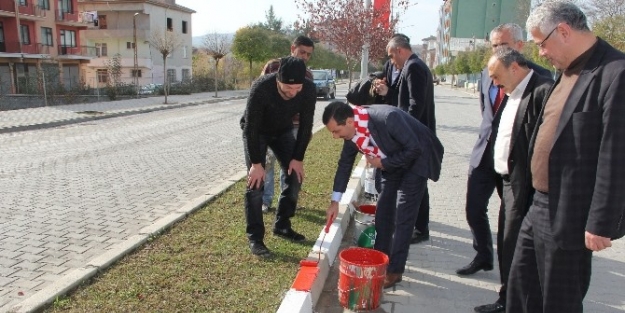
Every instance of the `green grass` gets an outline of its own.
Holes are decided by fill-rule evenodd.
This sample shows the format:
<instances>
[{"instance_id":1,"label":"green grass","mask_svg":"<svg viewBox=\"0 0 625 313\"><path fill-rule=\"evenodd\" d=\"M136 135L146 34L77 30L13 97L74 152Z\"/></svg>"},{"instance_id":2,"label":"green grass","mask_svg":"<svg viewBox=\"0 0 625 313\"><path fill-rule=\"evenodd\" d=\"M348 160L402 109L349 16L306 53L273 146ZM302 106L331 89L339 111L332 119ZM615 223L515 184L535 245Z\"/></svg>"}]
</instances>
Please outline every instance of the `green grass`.
<instances>
[{"instance_id":1,"label":"green grass","mask_svg":"<svg viewBox=\"0 0 625 313\"><path fill-rule=\"evenodd\" d=\"M273 215L264 215L266 231L265 242L275 256L266 260L258 259L250 254L245 233L245 220L243 206L244 180L238 182L203 208L152 240L78 288L67 296L58 298L44 312L262 312L275 312L297 273L299 261L307 256L325 221L325 210L329 202L336 165L343 140L333 140L325 128L314 136L306 154L305 166L306 178L300 194L299 206L305 208L297 211L293 220L293 228L307 236L307 241L303 243L294 243L275 237L271 234Z\"/></svg>"}]
</instances>

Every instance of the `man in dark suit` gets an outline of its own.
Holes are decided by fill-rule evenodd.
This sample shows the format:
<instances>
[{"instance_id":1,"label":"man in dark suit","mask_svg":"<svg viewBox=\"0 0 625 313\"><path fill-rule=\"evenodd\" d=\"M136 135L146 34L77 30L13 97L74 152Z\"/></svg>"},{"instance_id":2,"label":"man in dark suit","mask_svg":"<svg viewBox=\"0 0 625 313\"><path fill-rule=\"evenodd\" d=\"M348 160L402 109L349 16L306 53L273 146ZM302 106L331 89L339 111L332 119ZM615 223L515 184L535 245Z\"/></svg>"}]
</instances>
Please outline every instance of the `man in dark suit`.
<instances>
[{"instance_id":1,"label":"man in dark suit","mask_svg":"<svg viewBox=\"0 0 625 313\"><path fill-rule=\"evenodd\" d=\"M549 94L530 142L529 154L532 184L535 190L532 203L521 227L508 283L507 312L556 312L583 313L583 300L590 285L592 252L609 248L625 205L625 114L625 55L594 35L589 29L585 14L571 2L546 2L531 12L526 25L541 53L561 72Z\"/></svg>"},{"instance_id":2,"label":"man in dark suit","mask_svg":"<svg viewBox=\"0 0 625 313\"><path fill-rule=\"evenodd\" d=\"M529 167L527 163L529 140L544 100L553 82L551 79L538 74L529 68L526 60L521 53L508 47L503 46L496 49L487 66L488 71L493 83L505 92L506 99L496 115L490 141L493 142L494 169L502 183L502 199L499 214L499 219L497 237L497 249L499 258L500 278L502 284L497 302L476 307L475 312L482 313L505 312L507 284L510 268L520 227L527 210L527 202L532 191L528 176Z\"/></svg>"},{"instance_id":3,"label":"man in dark suit","mask_svg":"<svg viewBox=\"0 0 625 313\"><path fill-rule=\"evenodd\" d=\"M399 33L392 37L387 45L387 51L393 70L387 68L387 79L391 76L397 76L389 87L385 80L376 80L376 90L378 94L385 96L388 104L395 105L407 112L426 126L435 134L436 130L433 76L425 63L421 60L412 51L408 37ZM414 231L411 239L412 243L418 243L429 239L429 194L427 188L420 204L419 215L416 221Z\"/></svg>"},{"instance_id":4,"label":"man in dark suit","mask_svg":"<svg viewBox=\"0 0 625 313\"><path fill-rule=\"evenodd\" d=\"M505 93L498 86L494 84L488 73L488 69L484 68L478 85L480 105L482 117L478 138L474 146L471 156L467 184L466 202L465 207L466 217L473 236L473 248L477 251L476 255L468 265L456 271L458 275L471 275L481 270L492 270L494 256L491 230L487 213L488 203L496 187L501 185L501 181L494 169L491 138L491 132L493 128L493 123L496 113L506 97ZM523 30L519 25L512 23L506 23L495 27L491 32L489 37L493 52L499 47L508 47L517 51L523 51ZM528 67L538 74L547 77L551 77L551 73L538 65L528 62ZM498 258L501 265L501 256L498 250ZM501 199L500 188L497 189Z\"/></svg>"},{"instance_id":5,"label":"man in dark suit","mask_svg":"<svg viewBox=\"0 0 625 313\"><path fill-rule=\"evenodd\" d=\"M405 112L397 108L388 106L354 107L342 102L337 101L329 104L324 111L323 122L335 139L345 139L335 176L331 203L327 210L327 220L332 220L337 216L339 202L346 188L358 151L366 155L367 162L374 167L381 170L382 184L375 215L376 238L374 248L390 256L383 288L390 287L401 281L409 251L412 231L426 186L427 179L438 180L443 154L443 147L435 135L425 126Z\"/></svg>"}]
</instances>

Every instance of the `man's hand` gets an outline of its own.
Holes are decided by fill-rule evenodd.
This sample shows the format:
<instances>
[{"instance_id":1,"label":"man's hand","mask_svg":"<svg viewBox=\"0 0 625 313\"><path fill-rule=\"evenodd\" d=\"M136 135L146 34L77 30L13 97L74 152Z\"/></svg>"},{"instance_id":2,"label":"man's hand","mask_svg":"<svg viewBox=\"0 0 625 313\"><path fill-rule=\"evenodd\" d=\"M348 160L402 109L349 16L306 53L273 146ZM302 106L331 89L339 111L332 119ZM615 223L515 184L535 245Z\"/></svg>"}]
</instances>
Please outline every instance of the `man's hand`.
<instances>
[{"instance_id":1,"label":"man's hand","mask_svg":"<svg viewBox=\"0 0 625 313\"><path fill-rule=\"evenodd\" d=\"M585 244L588 249L594 251L600 251L612 246L610 238L598 236L586 231L585 234Z\"/></svg>"},{"instance_id":2,"label":"man's hand","mask_svg":"<svg viewBox=\"0 0 625 313\"><path fill-rule=\"evenodd\" d=\"M265 171L261 163L255 163L257 164L252 164L252 165L249 170L248 175L247 187L251 189L257 189L261 187L259 186L263 183L265 175Z\"/></svg>"},{"instance_id":3,"label":"man's hand","mask_svg":"<svg viewBox=\"0 0 625 313\"><path fill-rule=\"evenodd\" d=\"M339 203L335 201L331 201L330 205L329 206L326 211L326 225L330 220L332 223L337 216L339 207Z\"/></svg>"},{"instance_id":4,"label":"man's hand","mask_svg":"<svg viewBox=\"0 0 625 313\"><path fill-rule=\"evenodd\" d=\"M381 96L385 96L388 92L388 87L386 82L386 78L382 78L384 79L375 79L373 82L375 90L376 93Z\"/></svg>"},{"instance_id":5,"label":"man's hand","mask_svg":"<svg viewBox=\"0 0 625 313\"><path fill-rule=\"evenodd\" d=\"M369 164L375 168L382 169L382 170L384 169L380 158L379 157L367 156L366 159L368 164Z\"/></svg>"},{"instance_id":6,"label":"man's hand","mask_svg":"<svg viewBox=\"0 0 625 313\"><path fill-rule=\"evenodd\" d=\"M292 172L295 172L297 174L298 180L300 184L303 182L304 176L304 172L303 163L304 162L293 159L289 164L288 175L291 175Z\"/></svg>"}]
</instances>

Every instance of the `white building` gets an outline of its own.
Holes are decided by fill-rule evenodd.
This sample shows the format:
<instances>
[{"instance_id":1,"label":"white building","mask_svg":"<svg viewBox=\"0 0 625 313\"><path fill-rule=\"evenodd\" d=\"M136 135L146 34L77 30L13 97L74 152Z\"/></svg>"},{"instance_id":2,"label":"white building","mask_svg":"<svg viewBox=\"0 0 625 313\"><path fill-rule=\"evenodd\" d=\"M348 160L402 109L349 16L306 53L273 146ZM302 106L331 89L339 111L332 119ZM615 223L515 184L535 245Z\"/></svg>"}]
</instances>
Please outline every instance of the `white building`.
<instances>
[{"instance_id":1,"label":"white building","mask_svg":"<svg viewBox=\"0 0 625 313\"><path fill-rule=\"evenodd\" d=\"M153 83L162 85L165 81L163 66L163 59L161 53L149 44L151 34L159 32L163 34L166 32L180 39L181 43L167 59L167 75L169 82L181 81L192 76L192 30L191 26L193 10L176 4L174 0L78 0L79 11L92 12L97 18L93 26L81 32L84 39L97 48L97 57L84 66L84 75L87 84L93 87L106 84L108 76L107 65L116 54L120 54L121 72L121 81L127 83L137 83L143 85Z\"/></svg>"}]
</instances>

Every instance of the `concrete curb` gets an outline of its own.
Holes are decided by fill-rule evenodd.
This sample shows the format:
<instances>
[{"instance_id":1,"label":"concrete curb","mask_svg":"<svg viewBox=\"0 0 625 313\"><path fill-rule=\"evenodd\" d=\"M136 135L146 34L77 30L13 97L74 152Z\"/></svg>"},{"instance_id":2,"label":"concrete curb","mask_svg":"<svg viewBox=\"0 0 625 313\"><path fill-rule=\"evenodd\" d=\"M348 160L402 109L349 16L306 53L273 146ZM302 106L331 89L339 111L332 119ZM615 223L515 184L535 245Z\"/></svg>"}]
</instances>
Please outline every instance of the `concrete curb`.
<instances>
[{"instance_id":1,"label":"concrete curb","mask_svg":"<svg viewBox=\"0 0 625 313\"><path fill-rule=\"evenodd\" d=\"M323 228L316 242L305 261L313 262L317 262L317 269L312 269L308 266L300 266L298 273L292 286L286 294L276 313L313 313L313 310L321 294L326 280L336 258L339 248L348 226L353 213L352 202L357 201L362 189L361 181L365 172L366 159L363 157L352 172L346 191L343 195L339 204L339 212L327 235Z\"/></svg>"},{"instance_id":2,"label":"concrete curb","mask_svg":"<svg viewBox=\"0 0 625 313\"><path fill-rule=\"evenodd\" d=\"M141 229L138 235L135 235L118 244L103 254L89 261L84 267L76 269L65 275L59 280L48 286L11 308L8 312L22 313L34 312L53 302L58 297L63 295L79 286L86 281L143 245L152 237L156 236L171 227L176 223L203 207L208 202L218 195L222 193L246 175L247 171L241 171L225 180L216 187L209 190L207 194L198 197L190 201L175 212L161 218L151 225Z\"/></svg>"},{"instance_id":3,"label":"concrete curb","mask_svg":"<svg viewBox=\"0 0 625 313\"><path fill-rule=\"evenodd\" d=\"M91 121L132 115L179 108L204 104L216 103L225 101L243 99L247 98L247 94L246 96L236 96L225 98L213 99L196 101L192 101L175 104L163 104L117 112L110 113L104 112L101 115L80 117L37 124L19 126L0 128L0 134L24 131L50 128Z\"/></svg>"}]
</instances>

